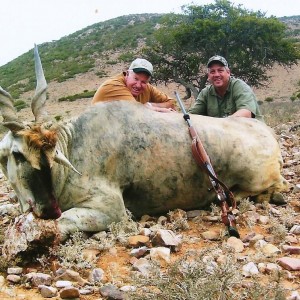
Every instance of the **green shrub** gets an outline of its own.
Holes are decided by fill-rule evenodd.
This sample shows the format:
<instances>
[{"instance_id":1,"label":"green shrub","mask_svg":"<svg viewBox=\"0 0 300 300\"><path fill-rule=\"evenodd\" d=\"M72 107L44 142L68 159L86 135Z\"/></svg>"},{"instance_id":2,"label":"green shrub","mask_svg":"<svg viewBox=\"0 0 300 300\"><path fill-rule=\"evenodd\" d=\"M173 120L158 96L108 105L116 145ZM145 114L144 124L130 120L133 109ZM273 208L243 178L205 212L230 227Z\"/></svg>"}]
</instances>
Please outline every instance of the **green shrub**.
<instances>
[{"instance_id":1,"label":"green shrub","mask_svg":"<svg viewBox=\"0 0 300 300\"><path fill-rule=\"evenodd\" d=\"M70 101L70 102L74 101L78 99L85 98L92 98L94 95L96 91L96 90L91 91L85 90L83 93L71 95L64 97L59 98L58 101L61 102L66 101Z\"/></svg>"},{"instance_id":2,"label":"green shrub","mask_svg":"<svg viewBox=\"0 0 300 300\"><path fill-rule=\"evenodd\" d=\"M16 100L14 103L14 107L15 107L17 111L19 111L24 108L28 107L27 103L25 101L21 100Z\"/></svg>"},{"instance_id":3,"label":"green shrub","mask_svg":"<svg viewBox=\"0 0 300 300\"><path fill-rule=\"evenodd\" d=\"M274 98L272 97L266 97L265 100L267 102L273 102Z\"/></svg>"},{"instance_id":4,"label":"green shrub","mask_svg":"<svg viewBox=\"0 0 300 300\"><path fill-rule=\"evenodd\" d=\"M124 53L119 56L119 60L126 62L130 62L134 60L135 56L136 55L132 52L128 52Z\"/></svg>"}]
</instances>

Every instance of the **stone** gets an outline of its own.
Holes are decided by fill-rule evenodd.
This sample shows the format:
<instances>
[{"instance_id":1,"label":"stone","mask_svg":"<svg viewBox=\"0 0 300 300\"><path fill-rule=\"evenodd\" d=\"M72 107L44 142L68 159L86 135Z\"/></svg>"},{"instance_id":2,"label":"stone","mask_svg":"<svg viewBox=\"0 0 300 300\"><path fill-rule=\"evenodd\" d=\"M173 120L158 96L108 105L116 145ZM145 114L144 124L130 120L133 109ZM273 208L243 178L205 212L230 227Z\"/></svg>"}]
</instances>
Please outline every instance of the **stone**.
<instances>
[{"instance_id":1,"label":"stone","mask_svg":"<svg viewBox=\"0 0 300 300\"><path fill-rule=\"evenodd\" d=\"M251 277L251 276L259 274L259 271L257 267L253 262L250 262L248 263L242 267L242 272L243 276L247 277Z\"/></svg>"},{"instance_id":2,"label":"stone","mask_svg":"<svg viewBox=\"0 0 300 300\"><path fill-rule=\"evenodd\" d=\"M220 232L216 231L206 231L201 233L201 237L206 240L211 240L215 241L220 240L221 236L220 238Z\"/></svg>"},{"instance_id":3,"label":"stone","mask_svg":"<svg viewBox=\"0 0 300 300\"><path fill-rule=\"evenodd\" d=\"M89 283L88 282L88 281L82 278L78 272L69 269L67 270L61 270L62 273L55 277L55 280L68 280L73 282L77 282L78 284L82 286Z\"/></svg>"},{"instance_id":4,"label":"stone","mask_svg":"<svg viewBox=\"0 0 300 300\"><path fill-rule=\"evenodd\" d=\"M287 257L283 257L279 259L278 258L278 262L280 266L287 270L294 271L299 271L300 269L300 259L296 258Z\"/></svg>"},{"instance_id":5,"label":"stone","mask_svg":"<svg viewBox=\"0 0 300 300\"><path fill-rule=\"evenodd\" d=\"M150 255L151 259L159 263L160 263L161 266L166 266L170 261L170 249L165 247L158 247L150 249Z\"/></svg>"},{"instance_id":6,"label":"stone","mask_svg":"<svg viewBox=\"0 0 300 300\"><path fill-rule=\"evenodd\" d=\"M138 270L140 272L145 276L147 276L149 273L150 268L151 270L151 266L148 260L144 258L142 258L138 259L138 260L134 262L133 267L134 270Z\"/></svg>"},{"instance_id":7,"label":"stone","mask_svg":"<svg viewBox=\"0 0 300 300\"><path fill-rule=\"evenodd\" d=\"M262 252L268 257L278 254L281 252L279 248L272 244L267 244L262 247Z\"/></svg>"},{"instance_id":8,"label":"stone","mask_svg":"<svg viewBox=\"0 0 300 300\"><path fill-rule=\"evenodd\" d=\"M11 274L6 277L7 281L8 281L12 283L20 283L21 279L21 277L19 275Z\"/></svg>"},{"instance_id":9,"label":"stone","mask_svg":"<svg viewBox=\"0 0 300 300\"><path fill-rule=\"evenodd\" d=\"M58 292L56 288L49 286L43 285L39 285L38 288L39 291L44 298L51 298L56 297Z\"/></svg>"},{"instance_id":10,"label":"stone","mask_svg":"<svg viewBox=\"0 0 300 300\"><path fill-rule=\"evenodd\" d=\"M89 276L89 281L92 283L97 283L101 282L104 278L104 274L105 274L104 270L100 268L96 268L92 270Z\"/></svg>"},{"instance_id":11,"label":"stone","mask_svg":"<svg viewBox=\"0 0 300 300\"><path fill-rule=\"evenodd\" d=\"M70 299L79 298L80 296L79 289L75 287L71 286L72 287L66 287L61 290L59 294L62 299Z\"/></svg>"},{"instance_id":12,"label":"stone","mask_svg":"<svg viewBox=\"0 0 300 300\"><path fill-rule=\"evenodd\" d=\"M291 254L300 254L300 248L299 246L295 246L283 245L282 247L283 251L288 253Z\"/></svg>"},{"instance_id":13,"label":"stone","mask_svg":"<svg viewBox=\"0 0 300 300\"><path fill-rule=\"evenodd\" d=\"M9 274L13 274L18 275L22 274L23 270L23 268L19 267L11 267L7 269L7 273Z\"/></svg>"},{"instance_id":14,"label":"stone","mask_svg":"<svg viewBox=\"0 0 300 300\"><path fill-rule=\"evenodd\" d=\"M55 286L58 288L62 288L69 287L73 285L71 281L65 280L59 280L55 282Z\"/></svg>"},{"instance_id":15,"label":"stone","mask_svg":"<svg viewBox=\"0 0 300 300\"><path fill-rule=\"evenodd\" d=\"M128 242L129 246L136 247L145 246L143 245L148 245L150 240L149 236L139 235L134 235L136 236L131 236L128 238Z\"/></svg>"},{"instance_id":16,"label":"stone","mask_svg":"<svg viewBox=\"0 0 300 300\"><path fill-rule=\"evenodd\" d=\"M290 229L290 233L297 235L299 235L300 233L300 225L295 225Z\"/></svg>"},{"instance_id":17,"label":"stone","mask_svg":"<svg viewBox=\"0 0 300 300\"><path fill-rule=\"evenodd\" d=\"M113 285L109 284L109 285L104 286L99 289L100 294L104 297L107 297L108 299L115 300L124 300L125 298L125 297L124 293L119 290L118 288Z\"/></svg>"},{"instance_id":18,"label":"stone","mask_svg":"<svg viewBox=\"0 0 300 300\"><path fill-rule=\"evenodd\" d=\"M239 253L243 251L244 250L244 246L243 242L239 239L233 236L231 237L229 237L226 243L229 247L234 249L235 252Z\"/></svg>"},{"instance_id":19,"label":"stone","mask_svg":"<svg viewBox=\"0 0 300 300\"><path fill-rule=\"evenodd\" d=\"M182 242L180 238L177 236L176 236L174 232L170 230L158 229L151 241L153 246L172 246L176 247L180 246Z\"/></svg>"},{"instance_id":20,"label":"stone","mask_svg":"<svg viewBox=\"0 0 300 300\"><path fill-rule=\"evenodd\" d=\"M138 258L142 257L148 250L149 252L149 248L145 246L144 246L142 247L141 247L134 249L131 250L130 255Z\"/></svg>"}]
</instances>

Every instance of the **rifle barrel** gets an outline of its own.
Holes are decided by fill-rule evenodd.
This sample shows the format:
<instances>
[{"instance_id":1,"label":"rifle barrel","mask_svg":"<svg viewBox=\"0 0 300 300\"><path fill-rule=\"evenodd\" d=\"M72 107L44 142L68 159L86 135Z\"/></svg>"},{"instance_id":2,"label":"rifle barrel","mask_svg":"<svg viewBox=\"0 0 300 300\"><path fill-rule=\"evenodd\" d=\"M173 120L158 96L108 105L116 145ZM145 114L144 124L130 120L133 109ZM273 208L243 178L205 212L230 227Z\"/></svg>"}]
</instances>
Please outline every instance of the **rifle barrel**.
<instances>
[{"instance_id":1,"label":"rifle barrel","mask_svg":"<svg viewBox=\"0 0 300 300\"><path fill-rule=\"evenodd\" d=\"M178 103L179 103L181 109L184 115L188 114L187 113L183 104L180 98L178 93L177 92L176 90L175 92L174 92Z\"/></svg>"}]
</instances>

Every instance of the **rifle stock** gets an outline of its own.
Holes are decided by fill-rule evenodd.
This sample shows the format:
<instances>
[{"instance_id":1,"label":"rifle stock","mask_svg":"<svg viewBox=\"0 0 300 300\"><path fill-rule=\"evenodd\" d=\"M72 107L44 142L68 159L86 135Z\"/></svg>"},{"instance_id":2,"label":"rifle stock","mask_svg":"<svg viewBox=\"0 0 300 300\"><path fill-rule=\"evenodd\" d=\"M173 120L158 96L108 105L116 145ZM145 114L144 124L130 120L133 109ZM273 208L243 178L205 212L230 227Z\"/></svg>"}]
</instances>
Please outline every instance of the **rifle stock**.
<instances>
[{"instance_id":1,"label":"rifle stock","mask_svg":"<svg viewBox=\"0 0 300 300\"><path fill-rule=\"evenodd\" d=\"M241 238L237 230L234 216L228 207L236 208L236 203L234 197L232 193L225 184L218 179L215 173L213 168L209 157L196 131L192 125L190 120L190 116L188 115L180 98L177 92L175 90L175 95L183 113L183 117L187 123L189 128L189 132L192 139L192 153L194 158L197 163L207 174L209 178L213 188L217 196L218 202L221 209L221 219L225 226L227 226L229 235L234 237Z\"/></svg>"}]
</instances>

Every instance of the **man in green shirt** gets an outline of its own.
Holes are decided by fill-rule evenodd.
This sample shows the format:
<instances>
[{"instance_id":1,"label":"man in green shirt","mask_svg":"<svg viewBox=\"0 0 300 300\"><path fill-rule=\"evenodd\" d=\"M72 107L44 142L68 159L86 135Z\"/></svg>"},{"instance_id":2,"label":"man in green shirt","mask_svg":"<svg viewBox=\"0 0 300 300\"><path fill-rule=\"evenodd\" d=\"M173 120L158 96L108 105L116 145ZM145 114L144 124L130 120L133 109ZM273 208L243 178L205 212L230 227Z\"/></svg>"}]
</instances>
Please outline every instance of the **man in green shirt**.
<instances>
[{"instance_id":1,"label":"man in green shirt","mask_svg":"<svg viewBox=\"0 0 300 300\"><path fill-rule=\"evenodd\" d=\"M188 112L194 114L199 114L214 117L225 117L230 116L254 118L263 121L263 118L260 112L256 97L251 88L243 81L230 76L230 71L226 59L221 56L217 55L210 58L207 64L208 74L208 81L211 83L201 91L198 96L193 107Z\"/></svg>"}]
</instances>

